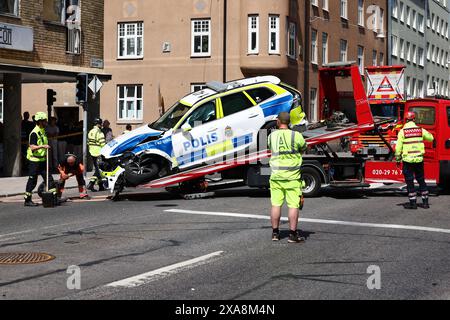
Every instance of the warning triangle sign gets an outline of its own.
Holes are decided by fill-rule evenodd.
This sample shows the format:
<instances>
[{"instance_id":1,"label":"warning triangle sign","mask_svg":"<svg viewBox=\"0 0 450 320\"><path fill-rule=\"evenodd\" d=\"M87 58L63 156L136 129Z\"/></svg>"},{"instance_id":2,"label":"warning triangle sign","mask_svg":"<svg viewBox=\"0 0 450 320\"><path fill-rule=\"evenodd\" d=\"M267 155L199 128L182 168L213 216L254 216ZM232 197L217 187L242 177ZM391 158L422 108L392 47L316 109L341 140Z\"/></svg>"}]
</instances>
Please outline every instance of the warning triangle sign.
<instances>
[{"instance_id":1,"label":"warning triangle sign","mask_svg":"<svg viewBox=\"0 0 450 320\"><path fill-rule=\"evenodd\" d=\"M395 91L394 87L392 85L387 76L385 76L385 77L381 83L377 91L378 92L390 92Z\"/></svg>"}]
</instances>

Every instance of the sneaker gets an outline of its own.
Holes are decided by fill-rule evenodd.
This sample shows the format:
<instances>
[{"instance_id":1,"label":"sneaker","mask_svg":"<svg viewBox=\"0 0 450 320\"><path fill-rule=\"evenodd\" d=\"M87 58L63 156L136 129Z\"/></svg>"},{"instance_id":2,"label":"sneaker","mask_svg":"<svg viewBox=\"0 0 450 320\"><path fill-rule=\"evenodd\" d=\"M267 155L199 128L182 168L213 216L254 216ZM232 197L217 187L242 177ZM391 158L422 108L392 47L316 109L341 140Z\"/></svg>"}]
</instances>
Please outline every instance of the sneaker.
<instances>
[{"instance_id":1,"label":"sneaker","mask_svg":"<svg viewBox=\"0 0 450 320\"><path fill-rule=\"evenodd\" d=\"M288 243L301 243L305 242L305 238L298 235L298 233L294 233L296 234L290 234L288 239Z\"/></svg>"},{"instance_id":2,"label":"sneaker","mask_svg":"<svg viewBox=\"0 0 450 320\"><path fill-rule=\"evenodd\" d=\"M275 232L273 233L272 234L272 241L280 241L280 233Z\"/></svg>"}]
</instances>

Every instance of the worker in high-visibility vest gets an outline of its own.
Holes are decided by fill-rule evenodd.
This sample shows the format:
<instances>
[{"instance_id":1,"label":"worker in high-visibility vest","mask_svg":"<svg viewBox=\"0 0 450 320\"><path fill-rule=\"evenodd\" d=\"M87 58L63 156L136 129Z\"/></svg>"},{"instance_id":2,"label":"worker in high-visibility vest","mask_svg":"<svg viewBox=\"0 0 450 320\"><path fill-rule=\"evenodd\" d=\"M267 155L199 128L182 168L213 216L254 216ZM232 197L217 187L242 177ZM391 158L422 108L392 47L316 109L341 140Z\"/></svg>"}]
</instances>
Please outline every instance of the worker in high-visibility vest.
<instances>
[{"instance_id":1,"label":"worker in high-visibility vest","mask_svg":"<svg viewBox=\"0 0 450 320\"><path fill-rule=\"evenodd\" d=\"M290 234L288 240L289 243L299 243L304 241L305 239L299 236L297 229L299 213L299 209L303 206L301 173L302 157L302 153L306 151L307 145L301 133L289 129L290 119L290 114L286 112L281 112L277 119L277 125L279 129L270 134L268 141L269 148L271 152L270 166L272 171L270 179L271 203L272 203L271 218L273 231L272 236L272 241L280 241L280 236L279 227L281 215L281 208L286 200L289 209L289 214Z\"/></svg>"},{"instance_id":2,"label":"worker in high-visibility vest","mask_svg":"<svg viewBox=\"0 0 450 320\"><path fill-rule=\"evenodd\" d=\"M36 125L29 135L29 144L26 157L29 163L29 178L26 186L25 201L24 205L30 207L39 206L32 201L32 193L37 184L38 178L40 174L46 183L47 169L46 167L47 153L50 148L45 130L48 120L47 114L43 112L37 112L34 118ZM49 185L54 183L51 175L49 175Z\"/></svg>"},{"instance_id":3,"label":"worker in high-visibility vest","mask_svg":"<svg viewBox=\"0 0 450 320\"><path fill-rule=\"evenodd\" d=\"M88 134L88 142L89 152L94 165L95 171L94 175L91 179L88 186L88 190L94 192L98 191L95 188L95 184L98 184L99 188L99 191L104 191L105 189L103 185L102 177L100 171L98 163L101 154L101 150L106 144L105 136L101 129L103 121L99 118L94 119L94 126L92 130Z\"/></svg>"},{"instance_id":4,"label":"worker in high-visibility vest","mask_svg":"<svg viewBox=\"0 0 450 320\"><path fill-rule=\"evenodd\" d=\"M417 209L417 195L414 184L414 178L419 182L419 190L421 194L423 203L423 208L429 209L429 193L427 185L425 181L424 162L425 146L423 141L433 141L434 139L433 135L426 130L417 126L415 122L416 116L415 112L408 112L406 115L406 125L399 131L396 149L396 159L399 167L403 160L403 171L408 190L409 203L404 206L407 209Z\"/></svg>"}]
</instances>

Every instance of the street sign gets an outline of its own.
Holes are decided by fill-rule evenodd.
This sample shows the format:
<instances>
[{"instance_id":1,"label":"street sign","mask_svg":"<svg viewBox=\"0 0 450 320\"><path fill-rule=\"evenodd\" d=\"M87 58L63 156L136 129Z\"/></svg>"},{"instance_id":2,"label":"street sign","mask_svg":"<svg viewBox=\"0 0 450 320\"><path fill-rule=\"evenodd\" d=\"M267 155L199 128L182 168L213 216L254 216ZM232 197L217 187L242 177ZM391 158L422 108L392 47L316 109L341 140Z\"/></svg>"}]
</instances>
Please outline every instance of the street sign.
<instances>
[{"instance_id":1,"label":"street sign","mask_svg":"<svg viewBox=\"0 0 450 320\"><path fill-rule=\"evenodd\" d=\"M94 76L91 82L90 82L88 86L91 90L93 92L94 96L99 92L103 85L103 84L99 79L97 76Z\"/></svg>"}]
</instances>

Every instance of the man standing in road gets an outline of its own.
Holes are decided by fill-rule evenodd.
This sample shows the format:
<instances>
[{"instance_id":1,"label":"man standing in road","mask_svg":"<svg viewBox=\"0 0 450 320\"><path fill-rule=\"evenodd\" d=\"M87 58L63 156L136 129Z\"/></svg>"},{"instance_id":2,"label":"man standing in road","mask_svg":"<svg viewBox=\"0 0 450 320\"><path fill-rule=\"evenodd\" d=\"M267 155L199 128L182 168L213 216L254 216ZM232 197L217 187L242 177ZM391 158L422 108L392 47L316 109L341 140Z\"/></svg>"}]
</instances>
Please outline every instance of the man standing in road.
<instances>
[{"instance_id":1,"label":"man standing in road","mask_svg":"<svg viewBox=\"0 0 450 320\"><path fill-rule=\"evenodd\" d=\"M403 161L403 171L408 190L409 204L404 205L405 209L417 209L417 195L414 184L414 178L418 181L423 203L423 208L429 209L429 192L425 181L424 166L424 160L425 148L424 141L428 141L432 142L434 139L433 135L426 130L417 126L415 122L416 116L415 112L408 112L406 116L406 123L398 135L396 150L396 159L399 166L401 161Z\"/></svg>"},{"instance_id":2,"label":"man standing in road","mask_svg":"<svg viewBox=\"0 0 450 320\"><path fill-rule=\"evenodd\" d=\"M94 126L92 130L88 134L88 140L89 152L91 156L92 160L94 164L95 170L94 176L91 179L88 186L88 190L93 191L91 192L96 192L95 187L94 189L95 184L99 184L99 191L104 191L105 189L103 185L101 174L99 169L98 160L101 154L101 150L103 146L105 146L106 142L104 134L101 129L103 121L99 118L94 119Z\"/></svg>"},{"instance_id":3,"label":"man standing in road","mask_svg":"<svg viewBox=\"0 0 450 320\"><path fill-rule=\"evenodd\" d=\"M27 159L29 163L29 178L26 186L25 201L24 205L30 207L34 207L38 205L32 201L32 193L37 184L38 176L41 175L45 183L47 174L46 163L47 152L50 147L48 144L48 140L45 129L48 122L47 114L43 112L39 112L35 115L36 127L31 132L29 136L29 145L27 151ZM53 179L51 175L49 175L49 184L53 183Z\"/></svg>"},{"instance_id":4,"label":"man standing in road","mask_svg":"<svg viewBox=\"0 0 450 320\"><path fill-rule=\"evenodd\" d=\"M272 236L272 241L280 241L280 235L279 227L281 215L281 208L286 200L289 209L289 218L290 232L288 240L289 243L299 243L304 241L305 239L299 236L297 229L299 214L299 209L303 202L302 193L301 169L302 161L302 153L307 150L307 145L301 133L295 131L289 130L290 118L290 114L286 112L279 113L277 121L278 130L269 135L268 142L272 155L270 161L270 165L272 172L270 179L271 200L272 204L271 217L273 231Z\"/></svg>"}]
</instances>

